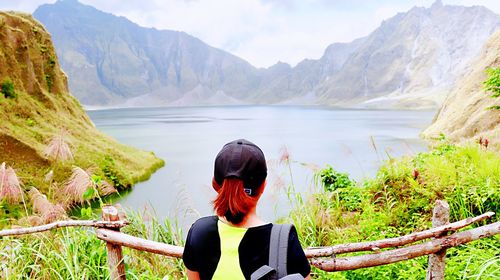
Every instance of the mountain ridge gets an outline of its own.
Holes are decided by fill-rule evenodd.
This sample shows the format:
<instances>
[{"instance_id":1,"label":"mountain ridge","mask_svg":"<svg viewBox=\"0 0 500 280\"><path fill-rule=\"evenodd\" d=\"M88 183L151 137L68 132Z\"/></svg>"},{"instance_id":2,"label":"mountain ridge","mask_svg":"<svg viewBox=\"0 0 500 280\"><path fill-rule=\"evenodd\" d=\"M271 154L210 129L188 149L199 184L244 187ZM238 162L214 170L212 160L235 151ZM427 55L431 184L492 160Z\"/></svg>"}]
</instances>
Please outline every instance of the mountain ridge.
<instances>
[{"instance_id":1,"label":"mountain ridge","mask_svg":"<svg viewBox=\"0 0 500 280\"><path fill-rule=\"evenodd\" d=\"M425 91L434 92L430 97L434 99L436 93L444 97L459 73L464 70L467 64L479 51L482 45L487 39L500 25L499 16L483 7L446 6L436 1L430 8L415 7L405 13L399 13L395 16L383 22L375 31L370 34L360 52L345 64L346 69L339 75L321 87L320 92L326 99L352 95L356 96L369 95L370 99L390 95L402 96L406 93L415 94ZM486 22L487 28L473 28L477 22ZM342 87L331 86L331 83L338 83L342 81ZM447 42L451 42L451 46L446 47ZM460 65L460 60L466 62ZM388 102L387 97L383 102Z\"/></svg>"},{"instance_id":2,"label":"mountain ridge","mask_svg":"<svg viewBox=\"0 0 500 280\"><path fill-rule=\"evenodd\" d=\"M416 7L382 22L380 26L367 36L347 43L334 43L329 45L319 59L304 59L294 67L279 62L268 68L256 68L246 61L222 50L210 46L198 39L182 32L141 27L125 18L102 12L92 7L92 13L98 12L110 22L117 22L119 17L130 25L126 28L113 23L106 26L107 37L95 31L100 46L94 47L94 53L84 53L77 47L67 42L91 45L83 37L60 30L73 30L79 28L80 32L96 27L89 15L87 21L73 21L80 15L72 9L83 5L76 1L65 0L40 6L33 14L52 31L64 68L70 77L70 87L83 103L93 105L165 105L180 106L177 104L202 105L239 104L356 105L366 107L380 107L388 104L392 107L401 108L437 108L461 71L465 69L469 60L478 53L482 44L500 25L500 17L483 7L448 6L436 1L430 8ZM461 33L456 30L462 30L469 35L460 40ZM120 59L126 61L126 66L116 62Z\"/></svg>"},{"instance_id":3,"label":"mountain ridge","mask_svg":"<svg viewBox=\"0 0 500 280\"><path fill-rule=\"evenodd\" d=\"M117 17L76 1L59 1L54 4L44 4L35 11L34 16L46 20L45 24L51 32L58 47L63 66L70 76L87 75L84 81L77 79L69 84L73 92L85 102L92 94L86 86L89 80L93 82L92 88L108 97L105 103L116 101L124 101L123 97L136 97L145 93L153 95L158 92L166 93L165 100L170 101L180 98L181 94L196 87L200 80L208 85L220 83L221 79L233 84L231 72L240 68L253 70L251 65L231 54L207 45L200 40L183 32L140 27L123 17ZM245 85L241 83L233 88L234 95L241 95L238 86L245 89ZM226 59L233 62L229 64L235 69L224 69ZM205 59L205 64L196 63L197 55ZM128 59L126 65L121 65L120 61L124 58ZM222 66L214 70L209 68L214 64ZM70 40L61 40L62 36L69 36ZM74 34L71 30L78 30L80 34ZM61 21L72 28L61 25ZM74 63L75 57L81 63ZM71 22L75 18L80 20L76 22ZM88 24L79 24L82 22L91 22ZM106 26L104 35L102 26ZM101 19L106 19L102 22L97 22ZM186 64L190 67L180 67ZM222 78L220 71L224 72Z\"/></svg>"}]
</instances>

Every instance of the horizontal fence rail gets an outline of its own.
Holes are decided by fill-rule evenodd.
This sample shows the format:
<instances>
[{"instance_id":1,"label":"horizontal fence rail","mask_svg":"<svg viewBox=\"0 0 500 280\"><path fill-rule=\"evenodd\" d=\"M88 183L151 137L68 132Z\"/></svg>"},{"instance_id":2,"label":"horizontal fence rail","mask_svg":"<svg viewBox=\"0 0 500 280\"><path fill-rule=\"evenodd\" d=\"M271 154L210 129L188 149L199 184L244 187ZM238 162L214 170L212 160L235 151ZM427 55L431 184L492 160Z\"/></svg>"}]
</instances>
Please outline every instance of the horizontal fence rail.
<instances>
[{"instance_id":1,"label":"horizontal fence rail","mask_svg":"<svg viewBox=\"0 0 500 280\"><path fill-rule=\"evenodd\" d=\"M388 264L406 260L422 256L436 253L444 249L461 245L478 239L492 236L500 233L500 221L492 224L453 234L449 236L438 238L428 242L403 248L384 251L379 253L339 258L321 259L312 259L311 264L320 269L326 271L340 271L357 269Z\"/></svg>"},{"instance_id":2,"label":"horizontal fence rail","mask_svg":"<svg viewBox=\"0 0 500 280\"><path fill-rule=\"evenodd\" d=\"M7 236L12 236L30 234L47 231L58 228L67 227L84 227L107 228L120 228L125 226L130 223L127 221L113 221L113 222L93 220L68 220L66 221L59 221L39 226L23 228L16 228L4 230L0 231L0 237Z\"/></svg>"},{"instance_id":3,"label":"horizontal fence rail","mask_svg":"<svg viewBox=\"0 0 500 280\"><path fill-rule=\"evenodd\" d=\"M434 237L438 237L442 234L451 231L455 231L469 225L492 217L496 213L488 212L479 216L465 219L452 223L427 230L399 237L373 241L354 243L341 244L327 247L310 247L304 250L308 258L319 257L326 257L340 254L364 251L374 251L376 252L384 248L404 246L422 240Z\"/></svg>"},{"instance_id":4,"label":"horizontal fence rail","mask_svg":"<svg viewBox=\"0 0 500 280\"><path fill-rule=\"evenodd\" d=\"M481 238L490 237L500 233L500 221L461 232L456 231L472 224L492 217L496 213L488 212L478 216L469 218L452 223L447 223L449 216L449 205L443 201L436 201L433 216L433 228L399 237L373 241L342 244L324 247L312 247L304 249L306 257L310 259L311 265L327 272L351 270L394 263L430 254L429 269L426 279L444 279L444 257L432 260L431 256L444 256L446 249L464 244ZM0 237L7 236L15 236L36 233L64 227L95 227L97 238L106 242L111 279L125 279L125 269L121 246L170 257L181 258L184 248L180 246L176 246L136 237L120 232L120 228L130 224L126 221L120 219L116 207L110 206L104 206L102 210L103 220L78 220L60 221L40 226L24 228L17 228L0 231ZM340 257L336 255L364 251L371 251L363 255ZM385 248L400 247L400 246L410 245L406 247L381 251ZM412 244L426 239L432 240L414 245ZM430 271L437 268L441 271ZM441 222L435 222L441 218Z\"/></svg>"},{"instance_id":5,"label":"horizontal fence rail","mask_svg":"<svg viewBox=\"0 0 500 280\"><path fill-rule=\"evenodd\" d=\"M171 257L182 258L184 247L179 246L171 245L164 243L158 242L136 237L126 234L119 232L109 230L105 229L96 229L97 238L98 238L104 241L123 246L139 250L162 255Z\"/></svg>"}]
</instances>

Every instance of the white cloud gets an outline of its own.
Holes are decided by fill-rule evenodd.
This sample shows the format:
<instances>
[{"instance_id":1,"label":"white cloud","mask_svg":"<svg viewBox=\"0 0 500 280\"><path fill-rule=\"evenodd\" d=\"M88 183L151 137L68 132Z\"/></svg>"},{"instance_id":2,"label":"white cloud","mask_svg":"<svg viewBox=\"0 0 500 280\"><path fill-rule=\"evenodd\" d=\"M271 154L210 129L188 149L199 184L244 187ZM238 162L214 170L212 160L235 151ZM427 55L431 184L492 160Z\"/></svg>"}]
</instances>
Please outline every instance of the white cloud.
<instances>
[{"instance_id":1,"label":"white cloud","mask_svg":"<svg viewBox=\"0 0 500 280\"><path fill-rule=\"evenodd\" d=\"M129 6L114 9L114 13L125 16L145 26L154 26L158 28L167 29L181 30L199 38L213 46L221 48L240 56L256 66L269 66L280 60L295 64L305 58L317 58L321 56L327 45L336 41L349 41L355 38L366 34L373 29L374 18L370 22L360 21L350 24L351 15L334 11L317 11L313 9L306 11L302 10L303 6L292 2L250 0L242 1L226 0L204 1L182 1L170 0L166 1L149 2L148 7L138 7L134 9ZM115 5L108 2L103 3L94 0L82 0L101 9L105 10Z\"/></svg>"},{"instance_id":2,"label":"white cloud","mask_svg":"<svg viewBox=\"0 0 500 280\"><path fill-rule=\"evenodd\" d=\"M22 11L30 13L34 11L37 7L43 4L56 2L56 0L0 0L0 10L7 10Z\"/></svg>"},{"instance_id":3,"label":"white cloud","mask_svg":"<svg viewBox=\"0 0 500 280\"><path fill-rule=\"evenodd\" d=\"M415 6L430 6L434 0L263 0L144 0L140 1L110 0L79 0L101 10L125 17L143 26L183 31L194 36L215 47L221 48L245 59L257 67L269 66L280 60L294 65L305 58L319 58L330 43L337 42L346 42L368 34L380 25L381 21L391 17L398 12L404 12ZM56 2L54 0L0 0L0 9L12 9L32 12L39 4ZM484 5L500 14L500 0L445 0L444 4L471 5Z\"/></svg>"},{"instance_id":4,"label":"white cloud","mask_svg":"<svg viewBox=\"0 0 500 280\"><path fill-rule=\"evenodd\" d=\"M213 46L225 48L240 45L236 42L242 41L270 25L272 21L269 5L263 4L257 0L236 1L232 0L197 1L170 0L164 1L149 1L147 5L133 4L116 8L114 2L122 2L115 0L103 2L96 0L82 0L82 2L88 3L98 8L108 11L112 9L113 13L124 16L144 26L183 31L201 39Z\"/></svg>"}]
</instances>

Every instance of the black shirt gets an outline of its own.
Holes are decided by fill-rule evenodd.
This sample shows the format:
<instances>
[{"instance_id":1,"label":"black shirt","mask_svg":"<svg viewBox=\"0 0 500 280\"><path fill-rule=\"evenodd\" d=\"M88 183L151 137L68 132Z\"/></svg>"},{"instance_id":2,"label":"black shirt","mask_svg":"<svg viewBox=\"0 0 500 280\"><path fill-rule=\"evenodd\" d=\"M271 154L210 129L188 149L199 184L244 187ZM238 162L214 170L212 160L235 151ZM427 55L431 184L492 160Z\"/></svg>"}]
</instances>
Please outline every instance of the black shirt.
<instances>
[{"instance_id":1,"label":"black shirt","mask_svg":"<svg viewBox=\"0 0 500 280\"><path fill-rule=\"evenodd\" d=\"M198 219L189 230L183 255L183 260L186 267L190 270L198 272L202 280L207 279L211 279L217 269L217 265L221 256L220 241L217 224L218 220L218 216L211 216ZM269 258L269 247L272 224L271 223L247 229L239 245L238 250L240 268L246 279L250 279L251 274L263 265L267 265ZM289 274L299 273L305 277L310 274L310 265L299 242L296 230L293 226L289 234L287 268Z\"/></svg>"}]
</instances>

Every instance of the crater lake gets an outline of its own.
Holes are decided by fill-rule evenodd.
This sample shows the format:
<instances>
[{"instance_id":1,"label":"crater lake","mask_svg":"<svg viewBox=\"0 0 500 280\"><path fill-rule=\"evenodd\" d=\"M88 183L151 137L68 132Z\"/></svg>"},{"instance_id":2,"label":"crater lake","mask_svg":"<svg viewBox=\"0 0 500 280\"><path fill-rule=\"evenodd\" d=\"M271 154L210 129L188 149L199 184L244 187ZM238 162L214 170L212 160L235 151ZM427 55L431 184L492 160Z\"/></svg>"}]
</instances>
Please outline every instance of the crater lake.
<instances>
[{"instance_id":1,"label":"crater lake","mask_svg":"<svg viewBox=\"0 0 500 280\"><path fill-rule=\"evenodd\" d=\"M150 179L137 185L116 200L125 207L139 211L148 211L161 219L165 217L176 219L184 228L198 217L212 214L211 200L216 196L211 184L215 156L225 143L240 138L245 138L257 144L264 151L268 164L268 176L266 189L258 207L260 216L271 221L287 214L293 204L296 194L306 198L308 194L320 190L314 180L314 173L328 164L338 171L346 172L355 180L375 176L378 167L387 159L418 153L427 149L425 141L419 138L420 131L431 123L435 111L413 111L350 109L319 107L282 106L215 106L205 107L130 108L93 110L87 111L97 128L121 142L152 152L167 162L165 166L152 175Z\"/></svg>"}]
</instances>

